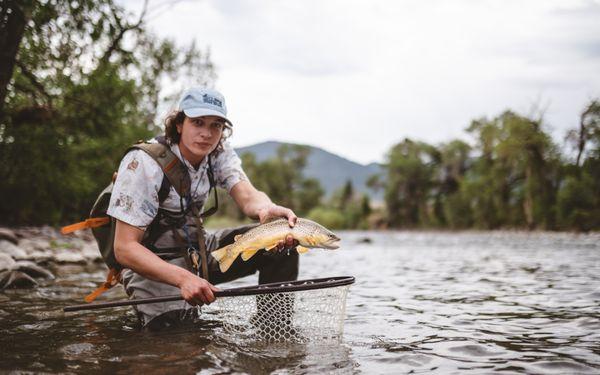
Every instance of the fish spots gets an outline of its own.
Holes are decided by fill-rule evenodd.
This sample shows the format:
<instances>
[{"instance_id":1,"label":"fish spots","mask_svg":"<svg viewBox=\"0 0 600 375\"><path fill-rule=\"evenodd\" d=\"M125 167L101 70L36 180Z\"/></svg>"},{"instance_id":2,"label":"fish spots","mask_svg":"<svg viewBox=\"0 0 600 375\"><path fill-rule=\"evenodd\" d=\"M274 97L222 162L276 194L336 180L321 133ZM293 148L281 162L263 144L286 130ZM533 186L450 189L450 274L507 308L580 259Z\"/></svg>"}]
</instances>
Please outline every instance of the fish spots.
<instances>
[{"instance_id":1,"label":"fish spots","mask_svg":"<svg viewBox=\"0 0 600 375\"><path fill-rule=\"evenodd\" d=\"M127 168L127 170L135 171L137 168L139 164L139 163L135 157L128 165Z\"/></svg>"}]
</instances>

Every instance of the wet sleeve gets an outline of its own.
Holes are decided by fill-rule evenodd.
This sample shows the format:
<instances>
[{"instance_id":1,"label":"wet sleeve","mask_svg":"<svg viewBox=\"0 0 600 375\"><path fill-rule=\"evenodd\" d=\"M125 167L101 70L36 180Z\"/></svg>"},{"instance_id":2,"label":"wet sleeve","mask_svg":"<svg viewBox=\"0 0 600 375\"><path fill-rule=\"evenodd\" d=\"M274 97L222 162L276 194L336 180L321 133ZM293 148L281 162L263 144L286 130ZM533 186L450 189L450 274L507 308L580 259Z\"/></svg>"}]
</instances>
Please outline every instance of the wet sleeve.
<instances>
[{"instance_id":1,"label":"wet sleeve","mask_svg":"<svg viewBox=\"0 0 600 375\"><path fill-rule=\"evenodd\" d=\"M242 168L242 164L241 160L229 142L225 142L223 145L225 150L219 154L216 159L214 169L215 167L215 177L217 185L229 192L239 181L248 181L248 178Z\"/></svg>"},{"instance_id":2,"label":"wet sleeve","mask_svg":"<svg viewBox=\"0 0 600 375\"><path fill-rule=\"evenodd\" d=\"M114 184L108 210L108 215L134 226L144 229L150 224L158 212L159 202L158 193L164 175L159 165L151 157L141 150L133 150L125 155L119 167L117 178Z\"/></svg>"}]
</instances>

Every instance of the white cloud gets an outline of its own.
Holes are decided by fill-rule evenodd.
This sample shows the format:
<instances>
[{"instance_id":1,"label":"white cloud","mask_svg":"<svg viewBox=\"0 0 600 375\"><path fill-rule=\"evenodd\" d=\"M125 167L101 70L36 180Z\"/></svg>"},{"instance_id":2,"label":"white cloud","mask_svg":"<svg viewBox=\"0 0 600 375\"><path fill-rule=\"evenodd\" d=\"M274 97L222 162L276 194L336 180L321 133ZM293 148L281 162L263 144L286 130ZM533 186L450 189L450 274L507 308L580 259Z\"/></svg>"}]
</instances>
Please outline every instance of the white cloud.
<instances>
[{"instance_id":1,"label":"white cloud","mask_svg":"<svg viewBox=\"0 0 600 375\"><path fill-rule=\"evenodd\" d=\"M160 35L173 37L183 43L195 38L199 44L210 45L219 76L217 87L224 92L235 127L234 145L244 145L269 139L313 144L360 162L381 161L390 146L406 136L435 143L464 136L463 129L476 117L496 115L508 107L527 114L535 103L547 106L546 119L559 140L567 128L576 125L578 115L587 100L600 94L600 1L509 1L505 0L471 1L383 1L299 1L220 1L180 2L152 21L151 26ZM133 9L140 4L133 0L126 3Z\"/></svg>"}]
</instances>

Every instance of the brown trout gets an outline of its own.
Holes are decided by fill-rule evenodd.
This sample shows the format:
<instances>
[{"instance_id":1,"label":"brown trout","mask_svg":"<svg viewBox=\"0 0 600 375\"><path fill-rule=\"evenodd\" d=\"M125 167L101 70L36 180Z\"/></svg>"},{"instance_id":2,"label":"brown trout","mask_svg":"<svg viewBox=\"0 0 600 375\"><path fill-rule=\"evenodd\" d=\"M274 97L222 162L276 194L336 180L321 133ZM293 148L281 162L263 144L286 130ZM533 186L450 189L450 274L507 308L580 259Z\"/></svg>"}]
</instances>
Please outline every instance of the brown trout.
<instances>
[{"instance_id":1,"label":"brown trout","mask_svg":"<svg viewBox=\"0 0 600 375\"><path fill-rule=\"evenodd\" d=\"M241 235L237 235L234 239L234 243L214 251L210 254L219 262L220 270L225 273L240 253L243 260L246 261L256 254L257 250L264 249L268 251L276 249L278 241L284 241L288 234L298 241L297 251L302 254L312 248L337 249L339 245L340 238L324 227L317 223L310 220L299 218L293 228L290 228L287 219L277 219L258 226Z\"/></svg>"}]
</instances>

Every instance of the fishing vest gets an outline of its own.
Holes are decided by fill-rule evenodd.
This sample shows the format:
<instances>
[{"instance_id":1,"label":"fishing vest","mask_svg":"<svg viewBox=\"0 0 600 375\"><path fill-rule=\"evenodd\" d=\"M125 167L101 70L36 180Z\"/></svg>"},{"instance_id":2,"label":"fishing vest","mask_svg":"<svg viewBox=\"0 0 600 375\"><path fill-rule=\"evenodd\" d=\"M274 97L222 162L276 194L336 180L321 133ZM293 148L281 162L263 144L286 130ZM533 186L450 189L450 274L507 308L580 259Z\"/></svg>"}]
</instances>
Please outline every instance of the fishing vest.
<instances>
[{"instance_id":1,"label":"fishing vest","mask_svg":"<svg viewBox=\"0 0 600 375\"><path fill-rule=\"evenodd\" d=\"M207 173L210 185L209 190L214 190L215 206L204 213L200 212L204 202L193 202L189 199L190 204L184 204L184 200L190 195L191 180L186 166L171 150L164 137L156 137L157 143L139 142L126 150L125 154L133 150L139 149L147 153L162 169L164 176L158 193L159 203L159 208L156 216L146 230L142 239L141 244L163 259L168 260L183 256L190 270L194 270L200 276L200 267L204 278L208 280L207 257L205 240L205 233L202 223L202 219L215 213L218 207L218 201L210 153L208 157L208 166ZM113 187L117 176L115 171L111 183L100 193L91 210L89 218L82 222L63 227L61 231L64 234L87 228L91 229L103 259L109 269L106 281L97 289L84 298L87 302L91 302L98 296L118 283L119 275L123 267L117 261L114 254L114 239L117 220L107 215ZM164 209L160 207L169 194L171 186L181 198L182 209L178 212Z\"/></svg>"}]
</instances>

